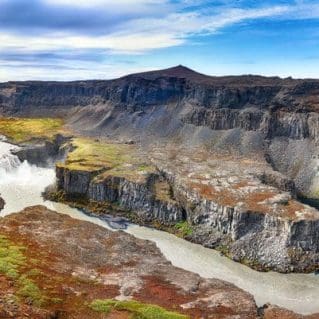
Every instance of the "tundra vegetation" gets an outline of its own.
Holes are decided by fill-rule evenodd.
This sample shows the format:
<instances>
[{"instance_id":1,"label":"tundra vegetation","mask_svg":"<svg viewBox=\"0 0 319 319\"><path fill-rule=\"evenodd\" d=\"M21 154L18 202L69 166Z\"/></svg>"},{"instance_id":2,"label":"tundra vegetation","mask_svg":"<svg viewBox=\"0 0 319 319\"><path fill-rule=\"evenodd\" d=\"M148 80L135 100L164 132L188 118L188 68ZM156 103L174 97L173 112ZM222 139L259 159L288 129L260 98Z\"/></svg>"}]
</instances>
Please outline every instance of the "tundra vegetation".
<instances>
[{"instance_id":1,"label":"tundra vegetation","mask_svg":"<svg viewBox=\"0 0 319 319\"><path fill-rule=\"evenodd\" d=\"M0 134L5 136L11 141L15 143L22 143L29 142L36 139L44 139L49 140L53 138L57 133L63 132L63 120L58 118L15 118L11 117L9 118L0 118Z\"/></svg>"},{"instance_id":2,"label":"tundra vegetation","mask_svg":"<svg viewBox=\"0 0 319 319\"><path fill-rule=\"evenodd\" d=\"M128 312L131 314L131 318L138 319L189 319L189 317L185 315L179 314L175 312L168 311L161 307L154 305L141 303L133 300L122 301L114 300L100 300L98 299L93 301L90 305L91 309L95 310L95 311L109 314L112 310L116 310L122 312Z\"/></svg>"}]
</instances>

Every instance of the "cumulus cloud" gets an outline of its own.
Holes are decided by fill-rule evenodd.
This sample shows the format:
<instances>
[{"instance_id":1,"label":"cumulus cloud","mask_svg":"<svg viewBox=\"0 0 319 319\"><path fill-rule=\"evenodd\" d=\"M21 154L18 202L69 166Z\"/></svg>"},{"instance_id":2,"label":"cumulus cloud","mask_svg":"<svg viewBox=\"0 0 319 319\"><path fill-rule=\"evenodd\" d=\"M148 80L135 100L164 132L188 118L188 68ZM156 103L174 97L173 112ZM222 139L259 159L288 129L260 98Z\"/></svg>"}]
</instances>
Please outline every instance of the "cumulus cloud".
<instances>
[{"instance_id":1,"label":"cumulus cloud","mask_svg":"<svg viewBox=\"0 0 319 319\"><path fill-rule=\"evenodd\" d=\"M102 3L106 6L99 10L94 6L90 10L76 8L82 1L63 1L63 6L67 7L63 11L57 5L58 1L54 0L54 5L48 7L38 0L27 2L20 0L2 0L0 7L4 5L0 13L0 39L3 48L18 48L26 51L62 49L103 49L110 52L125 54L140 53L144 51L180 45L186 41L188 36L192 34L213 33L226 26L250 19L277 16L287 12L290 8L283 6L275 6L270 8L252 9L228 9L216 14L198 11L188 12L189 11L172 12L176 7L172 4L170 10L162 8L157 0L147 0L137 1L131 10L127 7L132 0L120 0L115 3L107 0L85 1L91 4L97 2ZM149 12L141 11L137 14L135 8L139 6L146 6ZM126 10L115 15L114 8L118 9L125 4ZM105 5L109 2L113 10ZM45 0L48 4L52 0ZM19 5L21 10L16 10Z\"/></svg>"},{"instance_id":2,"label":"cumulus cloud","mask_svg":"<svg viewBox=\"0 0 319 319\"><path fill-rule=\"evenodd\" d=\"M236 2L227 0L212 1L204 0L184 0L178 1L166 0L30 0L0 0L0 63L9 62L16 63L15 68L30 66L43 70L50 65L58 65L66 69L79 70L66 65L71 61L91 60L92 64L86 63L85 67L95 68L99 65L107 66L105 60L111 55L123 55L142 54L149 51L183 45L194 35L210 35L220 31L226 27L239 23L261 19L311 19L319 17L319 5L311 1L281 1L266 0L261 3L250 0L240 0ZM28 60L30 64L25 64L21 59ZM32 74L31 70L25 73Z\"/></svg>"}]
</instances>

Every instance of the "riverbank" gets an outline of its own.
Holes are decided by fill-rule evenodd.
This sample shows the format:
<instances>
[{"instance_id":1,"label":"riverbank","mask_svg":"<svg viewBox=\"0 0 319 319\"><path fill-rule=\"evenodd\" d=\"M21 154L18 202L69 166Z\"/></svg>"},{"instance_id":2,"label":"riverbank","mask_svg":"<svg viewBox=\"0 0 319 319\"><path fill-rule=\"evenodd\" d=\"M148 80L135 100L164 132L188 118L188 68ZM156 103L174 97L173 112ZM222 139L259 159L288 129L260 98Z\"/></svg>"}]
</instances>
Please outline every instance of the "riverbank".
<instances>
[{"instance_id":1,"label":"riverbank","mask_svg":"<svg viewBox=\"0 0 319 319\"><path fill-rule=\"evenodd\" d=\"M20 303L14 302L19 305L8 318L20 318L22 311L31 312L32 318L43 318L50 313L56 318L66 318L72 316L79 318L101 318L105 308L94 307L98 300L126 300L127 308L109 308L108 315L120 313L122 318L130 318L134 313L132 299L150 309L144 315L144 319L163 318L181 319L218 316L222 318L232 318L253 319L257 317L257 308L252 296L228 283L213 279L203 279L196 275L174 267L167 261L153 243L137 239L122 232L113 232L83 221L79 221L40 206L28 207L20 213L8 216L0 220L1 248L9 250L15 245L15 255L20 254L23 262L15 264L11 257L12 269L19 269L19 275L13 276L13 270L9 270L4 273L0 269L0 287L13 281L13 287L7 291L1 289L0 298L5 301L9 292L12 300L16 296L20 298ZM46 315L33 315L37 311Z\"/></svg>"}]
</instances>

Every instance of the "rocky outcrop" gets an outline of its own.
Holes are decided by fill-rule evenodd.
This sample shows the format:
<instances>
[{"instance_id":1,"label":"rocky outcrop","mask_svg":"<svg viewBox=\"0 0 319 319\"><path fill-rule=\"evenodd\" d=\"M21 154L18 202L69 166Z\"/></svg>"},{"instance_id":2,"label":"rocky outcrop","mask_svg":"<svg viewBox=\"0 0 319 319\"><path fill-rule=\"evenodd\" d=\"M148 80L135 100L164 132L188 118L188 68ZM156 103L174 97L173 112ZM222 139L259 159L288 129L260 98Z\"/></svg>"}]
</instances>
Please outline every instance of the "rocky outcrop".
<instances>
[{"instance_id":1,"label":"rocky outcrop","mask_svg":"<svg viewBox=\"0 0 319 319\"><path fill-rule=\"evenodd\" d=\"M71 196L82 196L86 197L88 193L92 179L100 173L102 173L102 170L95 171L75 170L67 168L66 167L57 165L56 170L57 181L57 185L58 189L62 189Z\"/></svg>"},{"instance_id":2,"label":"rocky outcrop","mask_svg":"<svg viewBox=\"0 0 319 319\"><path fill-rule=\"evenodd\" d=\"M29 143L25 145L20 145L19 150L13 152L13 154L17 155L20 161L22 162L26 160L31 164L39 166L51 166L59 160L63 160L67 153L70 149L70 145L66 143L71 139L68 137L66 137L60 134L57 134L52 141L47 140L43 141Z\"/></svg>"},{"instance_id":3,"label":"rocky outcrop","mask_svg":"<svg viewBox=\"0 0 319 319\"><path fill-rule=\"evenodd\" d=\"M211 248L217 248L233 259L244 263L254 268L261 270L271 269L280 272L299 272L312 271L318 269L319 261L319 238L318 234L319 224L319 213L314 211L315 216L308 218L301 214L302 206L294 208L293 212L300 208L300 215L301 219L264 212L248 210L239 205L223 205L202 195L186 186L184 180L180 181L168 171L166 175L174 187L174 194L178 201L183 204L189 222L192 226L193 232L187 239ZM277 204L281 200L278 195Z\"/></svg>"},{"instance_id":4,"label":"rocky outcrop","mask_svg":"<svg viewBox=\"0 0 319 319\"><path fill-rule=\"evenodd\" d=\"M281 272L306 272L318 269L319 261L319 213L314 210L304 211L306 208L301 205L290 203L292 197L283 192L264 201L264 211L250 209L243 207L241 203L231 205L223 204L217 200L200 194L196 189L189 186L185 180L162 168L156 173L148 175L143 181L133 181L128 177L121 177L106 173L99 175L95 172L86 172L57 167L57 188L72 196L82 195L89 201L114 203L124 209L136 213L143 221L151 223L157 221L165 225L172 225L182 221L188 222L192 230L187 238L192 241L208 247L221 250L231 258L244 263L259 270L266 270L270 269ZM164 200L156 197L154 185L160 177L172 187L172 198ZM290 213L279 213L281 207L293 205ZM294 188L291 183L283 183L283 188ZM267 212L267 206L274 207L274 212ZM274 183L273 179L264 176L270 182ZM259 190L264 193L269 189Z\"/></svg>"},{"instance_id":5,"label":"rocky outcrop","mask_svg":"<svg viewBox=\"0 0 319 319\"><path fill-rule=\"evenodd\" d=\"M257 175L261 182L267 185L269 185L279 189L280 190L287 192L294 196L296 195L296 187L294 181L291 179L276 171L265 171L260 174Z\"/></svg>"},{"instance_id":6,"label":"rocky outcrop","mask_svg":"<svg viewBox=\"0 0 319 319\"><path fill-rule=\"evenodd\" d=\"M294 313L291 311L281 308L277 306L267 304L262 308L260 309L260 313L262 317L262 318L267 319L317 319L319 316L319 314L307 315L304 316L299 314Z\"/></svg>"},{"instance_id":7,"label":"rocky outcrop","mask_svg":"<svg viewBox=\"0 0 319 319\"><path fill-rule=\"evenodd\" d=\"M199 107L190 112L182 119L184 123L192 124L198 126L206 126L214 130L226 130L238 128L248 131L259 131L263 133L265 137L270 139L276 137L285 137L293 139L303 139L308 138L318 140L319 126L318 122L319 118L317 113L310 112L308 113L297 113L278 110L279 111L270 111L267 109L254 108L234 109L225 108L215 109Z\"/></svg>"},{"instance_id":8,"label":"rocky outcrop","mask_svg":"<svg viewBox=\"0 0 319 319\"><path fill-rule=\"evenodd\" d=\"M21 250L26 263L20 273L26 281L33 273L32 282L33 291L46 300L39 310L31 297L13 298L17 293L19 283L12 285L14 279L1 275L0 286L0 314L4 318L22 318L26 317L41 318L49 318L65 318L72 317L84 319L101 317L88 306L94 299L135 300L149 304L154 304L185 315L185 318L213 318L217 316L221 318L255 319L257 315L257 307L252 296L233 285L216 279L204 279L197 275L175 267L168 262L154 243L138 239L121 231L114 232L88 222L73 219L65 215L50 211L40 206L26 208L22 213L4 217L0 222L0 230L2 237L2 246L4 237L13 244L29 248ZM131 318L131 313L123 312L123 318ZM121 311L116 311L115 315L122 315ZM33 260L37 260L36 266Z\"/></svg>"},{"instance_id":9,"label":"rocky outcrop","mask_svg":"<svg viewBox=\"0 0 319 319\"><path fill-rule=\"evenodd\" d=\"M0 196L0 211L4 208L5 202Z\"/></svg>"},{"instance_id":10,"label":"rocky outcrop","mask_svg":"<svg viewBox=\"0 0 319 319\"><path fill-rule=\"evenodd\" d=\"M98 175L103 171L93 171L75 170L62 166L57 166L56 170L57 182L57 186L58 190L63 190L68 196L73 197L81 196L90 201L115 203L117 205L126 210L136 212L140 218L146 222L157 221L167 224L174 223L185 220L185 216L184 209L175 201L169 198L166 200L156 198L156 193L154 189L154 185L161 176L157 174L150 174L143 182L131 180L120 176L108 175L102 178Z\"/></svg>"},{"instance_id":11,"label":"rocky outcrop","mask_svg":"<svg viewBox=\"0 0 319 319\"><path fill-rule=\"evenodd\" d=\"M128 210L137 212L145 221L153 221L157 220L166 223L176 223L185 219L183 208L174 201L172 200L167 200L167 201L156 199L156 195L154 191L154 184L159 175L151 174L144 183L137 183L129 180L123 177L109 176L102 181L103 182L93 180L90 184L88 192L89 199L100 202L102 201L115 202L121 207Z\"/></svg>"}]
</instances>

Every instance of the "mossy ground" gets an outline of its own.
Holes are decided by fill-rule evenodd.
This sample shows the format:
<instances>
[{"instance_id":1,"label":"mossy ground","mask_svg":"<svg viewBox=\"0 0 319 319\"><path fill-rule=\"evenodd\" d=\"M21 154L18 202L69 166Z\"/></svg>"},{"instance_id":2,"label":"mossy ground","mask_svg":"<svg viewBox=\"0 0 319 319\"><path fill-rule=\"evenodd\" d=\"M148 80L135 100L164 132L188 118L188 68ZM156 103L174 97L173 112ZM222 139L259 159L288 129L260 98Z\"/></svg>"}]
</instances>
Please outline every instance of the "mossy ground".
<instances>
[{"instance_id":1,"label":"mossy ground","mask_svg":"<svg viewBox=\"0 0 319 319\"><path fill-rule=\"evenodd\" d=\"M192 227L188 221L184 221L177 223L174 227L176 231L176 234L180 237L184 238L188 236L192 235L193 231Z\"/></svg>"},{"instance_id":2,"label":"mossy ground","mask_svg":"<svg viewBox=\"0 0 319 319\"><path fill-rule=\"evenodd\" d=\"M175 312L168 311L161 307L154 305L141 303L137 301L132 300L128 301L122 301L112 300L95 300L90 304L90 308L98 312L109 314L112 310L123 311L127 312L131 314L130 318L139 319L188 319L189 317L185 315L179 314Z\"/></svg>"},{"instance_id":3,"label":"mossy ground","mask_svg":"<svg viewBox=\"0 0 319 319\"><path fill-rule=\"evenodd\" d=\"M31 141L35 139L52 139L55 134L63 132L63 120L58 118L13 118L0 118L0 134L5 136L11 141L15 143L23 143Z\"/></svg>"},{"instance_id":4,"label":"mossy ground","mask_svg":"<svg viewBox=\"0 0 319 319\"><path fill-rule=\"evenodd\" d=\"M36 275L40 272L36 269L29 270L29 273L23 273L23 270L29 262L27 258L24 254L26 247L22 246L18 246L14 244L4 236L0 236L0 272L10 280L12 280L14 284L17 288L16 292L16 296L20 297L37 306L41 306L44 302L46 298L41 291L37 284L33 281L31 277Z\"/></svg>"},{"instance_id":5,"label":"mossy ground","mask_svg":"<svg viewBox=\"0 0 319 319\"><path fill-rule=\"evenodd\" d=\"M136 146L134 145L110 143L91 138L77 137L72 140L73 150L69 153L65 163L59 163L56 165L72 170L94 171L105 170L105 174L100 174L98 178L102 179L109 175L123 177L134 180L134 181L145 178L146 175L155 171L154 167L148 163L148 160L136 151Z\"/></svg>"}]
</instances>

